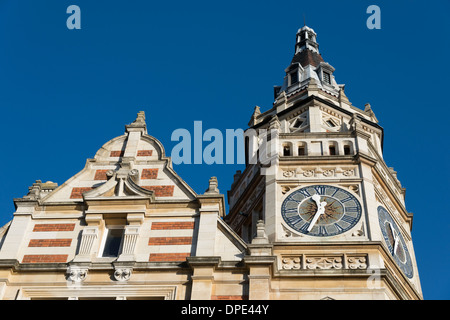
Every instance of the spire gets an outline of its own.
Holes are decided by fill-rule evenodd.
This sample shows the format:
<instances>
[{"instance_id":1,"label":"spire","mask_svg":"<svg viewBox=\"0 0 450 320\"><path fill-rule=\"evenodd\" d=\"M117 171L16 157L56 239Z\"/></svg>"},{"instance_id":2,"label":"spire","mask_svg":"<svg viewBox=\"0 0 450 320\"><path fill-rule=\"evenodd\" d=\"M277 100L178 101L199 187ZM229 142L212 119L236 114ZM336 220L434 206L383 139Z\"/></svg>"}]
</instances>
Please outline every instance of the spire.
<instances>
[{"instance_id":1,"label":"spire","mask_svg":"<svg viewBox=\"0 0 450 320\"><path fill-rule=\"evenodd\" d=\"M285 70L286 74L283 85L278 87L274 87L275 100L278 101L282 98L282 93L285 92L286 96L289 97L307 88L313 94L318 94L317 89L338 97L340 91L340 87L335 81L333 73L335 70L332 66L324 61L319 51L319 46L317 42L317 34L313 29L305 25L297 31L296 35L295 52L290 64Z\"/></svg>"}]
</instances>

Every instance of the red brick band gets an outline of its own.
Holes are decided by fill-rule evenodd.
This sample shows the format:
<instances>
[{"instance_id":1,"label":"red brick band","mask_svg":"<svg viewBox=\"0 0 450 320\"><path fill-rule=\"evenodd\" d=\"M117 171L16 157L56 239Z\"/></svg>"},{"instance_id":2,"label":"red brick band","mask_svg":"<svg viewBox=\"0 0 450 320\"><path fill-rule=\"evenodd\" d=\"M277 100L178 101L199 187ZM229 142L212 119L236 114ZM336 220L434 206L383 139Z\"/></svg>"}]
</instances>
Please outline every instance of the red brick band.
<instances>
[{"instance_id":1,"label":"red brick band","mask_svg":"<svg viewBox=\"0 0 450 320\"><path fill-rule=\"evenodd\" d=\"M73 231L75 226L75 224L36 224L34 227L33 232L42 232L61 231Z\"/></svg>"},{"instance_id":2,"label":"red brick band","mask_svg":"<svg viewBox=\"0 0 450 320\"><path fill-rule=\"evenodd\" d=\"M156 168L154 169L144 169L142 170L141 179L157 179L158 171L158 169Z\"/></svg>"},{"instance_id":3,"label":"red brick band","mask_svg":"<svg viewBox=\"0 0 450 320\"><path fill-rule=\"evenodd\" d=\"M185 261L186 257L190 256L190 253L152 253L151 255L150 253L149 261L152 262L168 262Z\"/></svg>"},{"instance_id":4,"label":"red brick band","mask_svg":"<svg viewBox=\"0 0 450 320\"><path fill-rule=\"evenodd\" d=\"M194 229L194 222L153 222L151 228L151 230L166 230L185 229Z\"/></svg>"},{"instance_id":5,"label":"red brick band","mask_svg":"<svg viewBox=\"0 0 450 320\"><path fill-rule=\"evenodd\" d=\"M192 237L150 237L149 240L148 245L188 245L192 244Z\"/></svg>"},{"instance_id":6,"label":"red brick band","mask_svg":"<svg viewBox=\"0 0 450 320\"><path fill-rule=\"evenodd\" d=\"M137 156L152 156L152 154L153 150L138 150L137 152Z\"/></svg>"},{"instance_id":7,"label":"red brick band","mask_svg":"<svg viewBox=\"0 0 450 320\"><path fill-rule=\"evenodd\" d=\"M160 197L166 197L173 196L174 188L174 186L172 185L168 185L164 186L141 186L144 188L148 190L154 191L155 196Z\"/></svg>"},{"instance_id":8,"label":"red brick band","mask_svg":"<svg viewBox=\"0 0 450 320\"><path fill-rule=\"evenodd\" d=\"M59 255L55 254L57 255L25 255L23 258L22 263L65 263L67 260L68 255Z\"/></svg>"},{"instance_id":9,"label":"red brick band","mask_svg":"<svg viewBox=\"0 0 450 320\"><path fill-rule=\"evenodd\" d=\"M95 175L94 180L108 180L106 173L106 172L110 170L108 169L99 169L101 170L96 170L96 171Z\"/></svg>"},{"instance_id":10,"label":"red brick band","mask_svg":"<svg viewBox=\"0 0 450 320\"><path fill-rule=\"evenodd\" d=\"M119 150L117 151L111 151L110 153L110 157L123 157L124 155L124 150Z\"/></svg>"},{"instance_id":11,"label":"red brick band","mask_svg":"<svg viewBox=\"0 0 450 320\"><path fill-rule=\"evenodd\" d=\"M72 239L31 239L29 243L28 247L68 247L71 245Z\"/></svg>"},{"instance_id":12,"label":"red brick band","mask_svg":"<svg viewBox=\"0 0 450 320\"><path fill-rule=\"evenodd\" d=\"M73 199L82 198L82 194L85 192L89 191L93 189L92 187L76 187L72 189L72 192L70 198Z\"/></svg>"}]
</instances>

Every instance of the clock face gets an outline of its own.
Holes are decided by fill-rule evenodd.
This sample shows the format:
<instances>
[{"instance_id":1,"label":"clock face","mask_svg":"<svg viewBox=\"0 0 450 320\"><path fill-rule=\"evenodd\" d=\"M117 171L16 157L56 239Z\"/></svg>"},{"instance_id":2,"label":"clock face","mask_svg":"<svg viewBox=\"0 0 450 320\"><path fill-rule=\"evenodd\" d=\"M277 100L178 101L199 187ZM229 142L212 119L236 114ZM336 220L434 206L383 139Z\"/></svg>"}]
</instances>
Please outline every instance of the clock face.
<instances>
[{"instance_id":1,"label":"clock face","mask_svg":"<svg viewBox=\"0 0 450 320\"><path fill-rule=\"evenodd\" d=\"M301 233L313 236L321 237L332 236L344 233L354 227L360 219L362 211L359 201L349 192L345 190L334 186L322 185L312 185L297 190L290 194L283 202L281 208L282 219L293 229Z\"/></svg>"},{"instance_id":2,"label":"clock face","mask_svg":"<svg viewBox=\"0 0 450 320\"><path fill-rule=\"evenodd\" d=\"M399 228L391 216L385 208L381 206L377 207L378 214L378 218L380 227L386 244L389 250L395 261L399 266L408 278L413 278L413 272L412 261L407 247L404 239L401 233Z\"/></svg>"}]
</instances>

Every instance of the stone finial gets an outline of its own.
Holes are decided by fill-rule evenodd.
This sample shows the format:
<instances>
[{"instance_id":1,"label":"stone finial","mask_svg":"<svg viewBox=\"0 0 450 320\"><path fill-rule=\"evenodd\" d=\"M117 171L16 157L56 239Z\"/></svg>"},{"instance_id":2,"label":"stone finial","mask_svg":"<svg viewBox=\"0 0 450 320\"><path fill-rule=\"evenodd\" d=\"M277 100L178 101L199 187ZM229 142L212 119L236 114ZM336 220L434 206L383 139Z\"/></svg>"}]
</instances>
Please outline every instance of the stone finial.
<instances>
[{"instance_id":1,"label":"stone finial","mask_svg":"<svg viewBox=\"0 0 450 320\"><path fill-rule=\"evenodd\" d=\"M146 123L145 119L145 112L143 111L139 111L141 112L138 112L136 120L132 123L128 125L126 125L126 132L137 131L141 131L145 133L147 133Z\"/></svg>"},{"instance_id":2,"label":"stone finial","mask_svg":"<svg viewBox=\"0 0 450 320\"><path fill-rule=\"evenodd\" d=\"M350 102L348 98L345 93L345 85L340 85L339 88L340 86L339 94L338 98L341 105L342 105L342 103L350 104Z\"/></svg>"},{"instance_id":3,"label":"stone finial","mask_svg":"<svg viewBox=\"0 0 450 320\"><path fill-rule=\"evenodd\" d=\"M135 119L134 123L145 123L145 112L143 111L139 111L141 112L138 112L136 120Z\"/></svg>"},{"instance_id":4,"label":"stone finial","mask_svg":"<svg viewBox=\"0 0 450 320\"><path fill-rule=\"evenodd\" d=\"M42 198L51 192L58 187L58 184L51 181L48 181L44 183L43 184L41 180L36 180L33 184L33 185L29 187L29 191L27 195L23 197L24 199L37 200Z\"/></svg>"},{"instance_id":5,"label":"stone finial","mask_svg":"<svg viewBox=\"0 0 450 320\"><path fill-rule=\"evenodd\" d=\"M209 186L207 190L206 189L205 194L219 194L218 183L218 181L216 177L211 177L209 180Z\"/></svg>"},{"instance_id":6,"label":"stone finial","mask_svg":"<svg viewBox=\"0 0 450 320\"><path fill-rule=\"evenodd\" d=\"M353 130L357 129L360 125L360 119L358 118L356 113L355 112L352 116L352 118L349 123L350 128Z\"/></svg>"},{"instance_id":7,"label":"stone finial","mask_svg":"<svg viewBox=\"0 0 450 320\"><path fill-rule=\"evenodd\" d=\"M265 232L265 225L263 220L258 220L257 223L256 237L252 239L252 244L265 244L269 243L268 237L267 236Z\"/></svg>"},{"instance_id":8,"label":"stone finial","mask_svg":"<svg viewBox=\"0 0 450 320\"><path fill-rule=\"evenodd\" d=\"M378 123L378 121L375 115L375 114L372 109L370 104L366 102L364 112L366 112L371 118L374 122Z\"/></svg>"},{"instance_id":9,"label":"stone finial","mask_svg":"<svg viewBox=\"0 0 450 320\"><path fill-rule=\"evenodd\" d=\"M253 114L252 113L251 119L248 125L250 126L254 126L255 125L259 122L258 119L258 118L261 114L260 108L259 106L255 106Z\"/></svg>"},{"instance_id":10,"label":"stone finial","mask_svg":"<svg viewBox=\"0 0 450 320\"><path fill-rule=\"evenodd\" d=\"M279 120L277 116L278 115L274 115L271 120L269 124L269 128L270 130L272 129L279 130L281 127L280 121Z\"/></svg>"}]
</instances>

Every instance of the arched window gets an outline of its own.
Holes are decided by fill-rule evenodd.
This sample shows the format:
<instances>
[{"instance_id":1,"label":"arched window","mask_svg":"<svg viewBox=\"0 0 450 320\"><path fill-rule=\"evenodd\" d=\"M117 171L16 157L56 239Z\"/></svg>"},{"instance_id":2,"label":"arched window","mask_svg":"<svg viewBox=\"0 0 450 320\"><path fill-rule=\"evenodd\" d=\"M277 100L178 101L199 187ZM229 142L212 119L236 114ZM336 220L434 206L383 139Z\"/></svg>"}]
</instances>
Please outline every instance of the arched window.
<instances>
[{"instance_id":1,"label":"arched window","mask_svg":"<svg viewBox=\"0 0 450 320\"><path fill-rule=\"evenodd\" d=\"M338 155L338 147L337 142L331 141L329 143L328 152L330 156L337 155Z\"/></svg>"},{"instance_id":2,"label":"arched window","mask_svg":"<svg viewBox=\"0 0 450 320\"><path fill-rule=\"evenodd\" d=\"M298 156L303 156L307 155L307 146L306 142L299 142L297 148L297 152Z\"/></svg>"},{"instance_id":3,"label":"arched window","mask_svg":"<svg viewBox=\"0 0 450 320\"><path fill-rule=\"evenodd\" d=\"M281 155L286 156L291 156L292 154L292 144L289 142L287 142L283 144L283 151L282 149L283 154Z\"/></svg>"},{"instance_id":4,"label":"arched window","mask_svg":"<svg viewBox=\"0 0 450 320\"><path fill-rule=\"evenodd\" d=\"M349 155L351 154L351 150L349 145L344 145L344 155Z\"/></svg>"},{"instance_id":5,"label":"arched window","mask_svg":"<svg viewBox=\"0 0 450 320\"><path fill-rule=\"evenodd\" d=\"M350 155L354 154L353 145L354 144L350 141L344 141L343 143L343 147L344 155Z\"/></svg>"}]
</instances>

